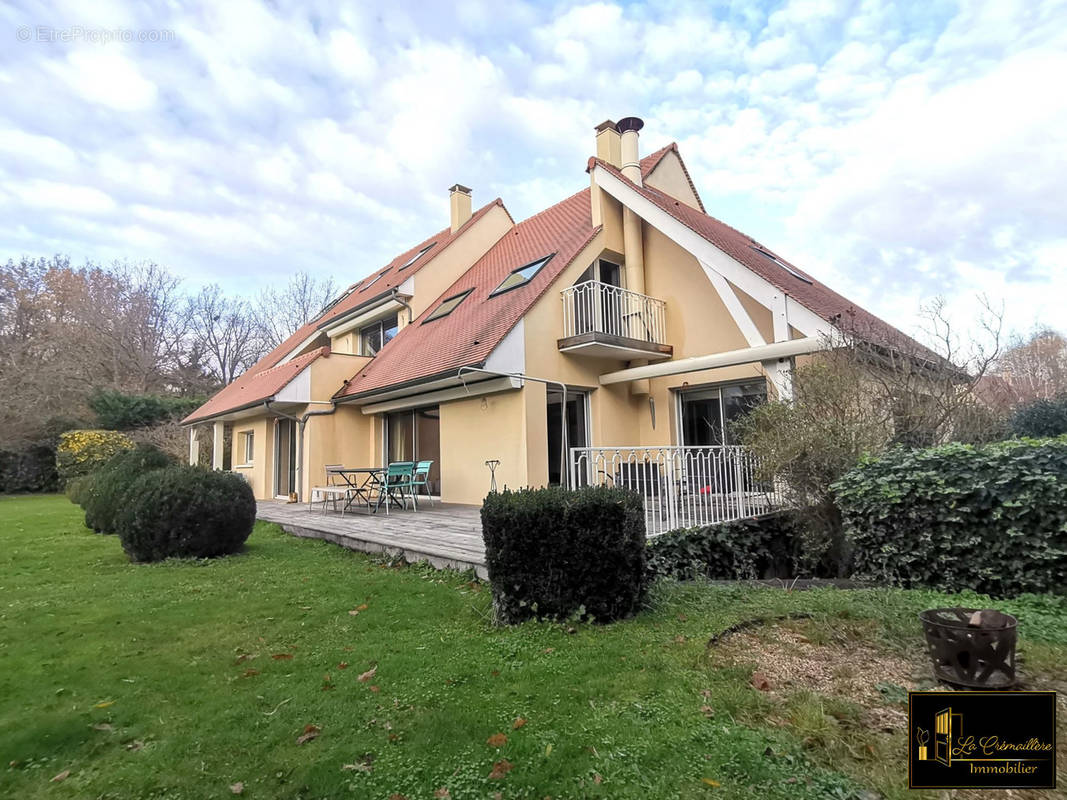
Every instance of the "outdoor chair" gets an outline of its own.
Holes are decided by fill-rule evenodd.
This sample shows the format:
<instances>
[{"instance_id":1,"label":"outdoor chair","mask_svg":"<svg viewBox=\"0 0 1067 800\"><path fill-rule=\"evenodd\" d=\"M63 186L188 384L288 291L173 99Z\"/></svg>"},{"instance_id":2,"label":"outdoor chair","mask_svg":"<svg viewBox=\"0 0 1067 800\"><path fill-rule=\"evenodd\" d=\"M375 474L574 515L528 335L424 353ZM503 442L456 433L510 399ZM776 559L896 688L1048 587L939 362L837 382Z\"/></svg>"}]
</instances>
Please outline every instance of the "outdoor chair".
<instances>
[{"instance_id":1,"label":"outdoor chair","mask_svg":"<svg viewBox=\"0 0 1067 800\"><path fill-rule=\"evenodd\" d=\"M384 501L387 516L391 501L398 501L406 511L407 498L411 497L414 506L415 502L413 475L415 462L394 462L387 465L384 483L379 489L378 508Z\"/></svg>"},{"instance_id":2,"label":"outdoor chair","mask_svg":"<svg viewBox=\"0 0 1067 800\"><path fill-rule=\"evenodd\" d=\"M431 460L417 462L413 475L412 483L413 487L413 495L416 501L415 506L417 511L417 501L418 491L420 486L433 507L434 503L429 484L429 473L434 462Z\"/></svg>"},{"instance_id":3,"label":"outdoor chair","mask_svg":"<svg viewBox=\"0 0 1067 800\"><path fill-rule=\"evenodd\" d=\"M325 515L328 503L332 503L334 511L337 511L337 504L338 500L342 501L341 512L343 516L351 486L334 483L336 476L333 471L341 468L342 464L325 465L325 481L324 485L312 487L309 498L309 511L311 511L317 494L322 501L322 514Z\"/></svg>"}]
</instances>

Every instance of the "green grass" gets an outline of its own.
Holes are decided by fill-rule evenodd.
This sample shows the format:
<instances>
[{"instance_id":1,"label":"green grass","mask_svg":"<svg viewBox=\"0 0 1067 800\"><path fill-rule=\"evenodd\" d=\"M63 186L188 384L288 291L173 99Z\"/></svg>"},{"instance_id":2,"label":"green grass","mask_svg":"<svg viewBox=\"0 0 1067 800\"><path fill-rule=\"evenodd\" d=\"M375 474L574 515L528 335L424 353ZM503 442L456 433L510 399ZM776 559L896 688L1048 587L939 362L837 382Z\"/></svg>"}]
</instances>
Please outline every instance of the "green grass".
<instances>
[{"instance_id":1,"label":"green grass","mask_svg":"<svg viewBox=\"0 0 1067 800\"><path fill-rule=\"evenodd\" d=\"M951 598L920 592L823 590L804 592L661 583L654 588L649 609L633 620L605 626L537 624L500 629L491 624L488 589L467 576L415 567L395 568L326 543L293 539L272 525L258 524L243 554L213 561L131 565L114 537L96 536L82 526L80 511L62 497L0 498L0 797L186 798L227 797L237 781L248 798L429 798L444 787L452 798L670 798L848 798L873 785L904 787L903 758L868 775L862 753L850 764L836 761L834 704L803 696L791 702L790 724L768 724L769 698L749 686L746 668L717 666L704 654L708 637L747 617L805 611L829 631L841 619L875 621L860 627L890 648L919 646L916 611ZM1039 598L1002 605L1020 614L1036 661L1054 668L1067 657L1067 622L1060 606ZM514 766L502 779L488 777L501 759ZM296 743L308 724L322 729L312 742ZM499 749L486 743L497 732L508 737Z\"/></svg>"}]
</instances>

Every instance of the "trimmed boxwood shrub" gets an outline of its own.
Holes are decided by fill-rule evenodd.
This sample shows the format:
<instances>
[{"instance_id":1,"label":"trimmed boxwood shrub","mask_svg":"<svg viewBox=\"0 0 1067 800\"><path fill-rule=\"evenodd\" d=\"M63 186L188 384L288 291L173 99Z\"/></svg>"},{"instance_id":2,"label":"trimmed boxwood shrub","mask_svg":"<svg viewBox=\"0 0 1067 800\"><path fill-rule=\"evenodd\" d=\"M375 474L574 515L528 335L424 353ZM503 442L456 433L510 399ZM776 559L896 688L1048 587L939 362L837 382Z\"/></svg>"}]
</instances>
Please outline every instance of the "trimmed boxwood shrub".
<instances>
[{"instance_id":1,"label":"trimmed boxwood shrub","mask_svg":"<svg viewBox=\"0 0 1067 800\"><path fill-rule=\"evenodd\" d=\"M953 444L917 451L897 450L864 461L833 485L853 544L857 577L908 587L926 586L953 592L969 589L1002 597L1027 592L1067 592L1067 437L1047 440L1014 440L981 447Z\"/></svg>"},{"instance_id":2,"label":"trimmed boxwood shrub","mask_svg":"<svg viewBox=\"0 0 1067 800\"><path fill-rule=\"evenodd\" d=\"M173 466L148 472L133 483L126 495L115 526L123 547L133 561L152 562L172 557L212 557L234 553L241 549L255 523L256 505L251 486L238 475L189 466Z\"/></svg>"},{"instance_id":3,"label":"trimmed boxwood shrub","mask_svg":"<svg viewBox=\"0 0 1067 800\"><path fill-rule=\"evenodd\" d=\"M785 511L758 517L668 532L648 541L649 576L689 580L701 578L716 580L739 580L797 576L808 571L801 564L803 522L795 512Z\"/></svg>"},{"instance_id":4,"label":"trimmed boxwood shrub","mask_svg":"<svg viewBox=\"0 0 1067 800\"><path fill-rule=\"evenodd\" d=\"M56 451L56 465L60 480L65 484L68 480L90 474L100 468L120 451L132 449L134 445L133 441L121 432L104 430L74 430L61 434Z\"/></svg>"},{"instance_id":5,"label":"trimmed boxwood shrub","mask_svg":"<svg viewBox=\"0 0 1067 800\"><path fill-rule=\"evenodd\" d=\"M56 469L56 449L49 444L39 443L16 450L0 450L0 494L11 493L50 492L58 489L58 475Z\"/></svg>"},{"instance_id":6,"label":"trimmed boxwood shrub","mask_svg":"<svg viewBox=\"0 0 1067 800\"><path fill-rule=\"evenodd\" d=\"M150 445L140 445L134 449L121 452L114 456L97 472L76 480L84 483L74 492L80 496L80 504L85 511L85 525L98 533L114 533L116 520L125 503L125 498L132 484L141 476L150 471L171 466L174 462L172 458L158 448Z\"/></svg>"},{"instance_id":7,"label":"trimmed boxwood shrub","mask_svg":"<svg viewBox=\"0 0 1067 800\"><path fill-rule=\"evenodd\" d=\"M481 512L487 566L497 615L502 622L513 623L529 618L563 619L576 615L602 622L629 616L640 607L646 588L645 511L639 495L621 488L593 487L571 491L555 488L491 493L485 500Z\"/></svg>"}]
</instances>

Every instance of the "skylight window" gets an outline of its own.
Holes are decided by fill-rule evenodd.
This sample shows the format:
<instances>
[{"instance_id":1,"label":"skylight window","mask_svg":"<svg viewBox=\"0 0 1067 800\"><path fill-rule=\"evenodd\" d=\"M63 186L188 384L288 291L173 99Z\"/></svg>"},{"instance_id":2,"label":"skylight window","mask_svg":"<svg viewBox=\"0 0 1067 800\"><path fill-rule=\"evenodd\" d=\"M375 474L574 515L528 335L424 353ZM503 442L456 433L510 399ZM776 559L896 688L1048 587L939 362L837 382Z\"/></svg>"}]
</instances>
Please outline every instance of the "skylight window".
<instances>
[{"instance_id":1,"label":"skylight window","mask_svg":"<svg viewBox=\"0 0 1067 800\"><path fill-rule=\"evenodd\" d=\"M427 322L447 316L474 290L469 289L461 293L446 299L423 321L423 325Z\"/></svg>"},{"instance_id":2,"label":"skylight window","mask_svg":"<svg viewBox=\"0 0 1067 800\"><path fill-rule=\"evenodd\" d=\"M771 253L757 246L751 245L752 249L777 265L781 268L800 280L809 284L813 283L811 279L803 275Z\"/></svg>"},{"instance_id":3,"label":"skylight window","mask_svg":"<svg viewBox=\"0 0 1067 800\"><path fill-rule=\"evenodd\" d=\"M420 259L425 253L435 246L436 242L433 242L420 250L405 263L397 269L398 271L403 270L410 266Z\"/></svg>"},{"instance_id":4,"label":"skylight window","mask_svg":"<svg viewBox=\"0 0 1067 800\"><path fill-rule=\"evenodd\" d=\"M490 296L494 296L512 290L528 283L555 254L551 254L512 271L490 294Z\"/></svg>"},{"instance_id":5,"label":"skylight window","mask_svg":"<svg viewBox=\"0 0 1067 800\"><path fill-rule=\"evenodd\" d=\"M333 300L328 303L320 312L320 315L331 309L355 291L363 281L358 281L350 286Z\"/></svg>"},{"instance_id":6,"label":"skylight window","mask_svg":"<svg viewBox=\"0 0 1067 800\"><path fill-rule=\"evenodd\" d=\"M371 286L381 278L389 271L386 269L366 283L363 289L369 288Z\"/></svg>"}]
</instances>

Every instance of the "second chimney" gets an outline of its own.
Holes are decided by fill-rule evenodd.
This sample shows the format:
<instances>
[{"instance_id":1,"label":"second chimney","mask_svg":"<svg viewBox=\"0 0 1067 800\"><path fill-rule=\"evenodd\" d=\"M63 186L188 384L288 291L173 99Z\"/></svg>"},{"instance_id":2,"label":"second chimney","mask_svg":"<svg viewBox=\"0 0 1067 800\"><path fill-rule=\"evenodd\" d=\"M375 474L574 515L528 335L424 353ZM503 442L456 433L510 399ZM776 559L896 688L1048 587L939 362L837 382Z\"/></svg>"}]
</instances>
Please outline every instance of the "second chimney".
<instances>
[{"instance_id":1,"label":"second chimney","mask_svg":"<svg viewBox=\"0 0 1067 800\"><path fill-rule=\"evenodd\" d=\"M471 189L457 183L450 188L450 204L451 232L454 233L472 217L472 204Z\"/></svg>"},{"instance_id":2,"label":"second chimney","mask_svg":"<svg viewBox=\"0 0 1067 800\"><path fill-rule=\"evenodd\" d=\"M628 117L619 121L616 126L621 135L621 170L624 176L637 185L642 185L641 171L639 158L638 133L642 128L644 124L640 118Z\"/></svg>"}]
</instances>

